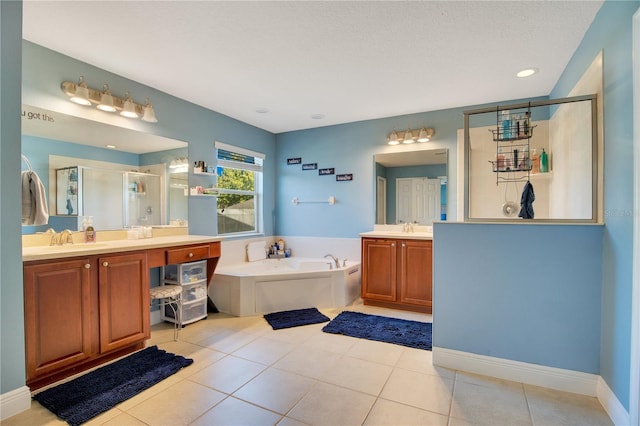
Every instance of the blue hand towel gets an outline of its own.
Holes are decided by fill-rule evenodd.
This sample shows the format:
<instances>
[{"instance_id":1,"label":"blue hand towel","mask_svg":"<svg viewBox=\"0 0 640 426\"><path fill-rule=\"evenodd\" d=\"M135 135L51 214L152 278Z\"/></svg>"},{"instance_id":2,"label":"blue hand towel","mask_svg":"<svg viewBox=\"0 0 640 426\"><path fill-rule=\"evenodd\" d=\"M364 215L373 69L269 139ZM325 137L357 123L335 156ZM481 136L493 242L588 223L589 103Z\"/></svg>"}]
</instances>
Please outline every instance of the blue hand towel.
<instances>
[{"instance_id":1,"label":"blue hand towel","mask_svg":"<svg viewBox=\"0 0 640 426\"><path fill-rule=\"evenodd\" d=\"M526 184L525 184L521 198L521 209L518 216L524 219L534 219L534 211L532 203L535 201L535 196L534 192L533 187L528 180Z\"/></svg>"}]
</instances>

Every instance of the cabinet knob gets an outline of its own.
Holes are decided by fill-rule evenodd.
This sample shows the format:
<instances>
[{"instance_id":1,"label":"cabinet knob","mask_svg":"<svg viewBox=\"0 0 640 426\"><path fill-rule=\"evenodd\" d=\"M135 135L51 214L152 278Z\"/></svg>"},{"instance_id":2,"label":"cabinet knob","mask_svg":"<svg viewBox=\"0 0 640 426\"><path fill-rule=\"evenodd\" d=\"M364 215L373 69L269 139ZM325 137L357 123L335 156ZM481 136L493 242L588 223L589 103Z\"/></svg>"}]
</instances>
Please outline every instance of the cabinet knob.
<instances>
[{"instance_id":1,"label":"cabinet knob","mask_svg":"<svg viewBox=\"0 0 640 426\"><path fill-rule=\"evenodd\" d=\"M105 262L102 263L102 266L106 267L109 266L109 263L105 261Z\"/></svg>"},{"instance_id":2,"label":"cabinet knob","mask_svg":"<svg viewBox=\"0 0 640 426\"><path fill-rule=\"evenodd\" d=\"M85 263L87 264L84 264L84 268L86 269L90 269L91 265L89 263Z\"/></svg>"},{"instance_id":3,"label":"cabinet knob","mask_svg":"<svg viewBox=\"0 0 640 426\"><path fill-rule=\"evenodd\" d=\"M406 247L405 243L402 243L402 247Z\"/></svg>"},{"instance_id":4,"label":"cabinet knob","mask_svg":"<svg viewBox=\"0 0 640 426\"><path fill-rule=\"evenodd\" d=\"M393 243L392 242L391 247L395 247L395 243Z\"/></svg>"},{"instance_id":5,"label":"cabinet knob","mask_svg":"<svg viewBox=\"0 0 640 426\"><path fill-rule=\"evenodd\" d=\"M194 256L193 253L190 252L188 255L189 258L192 258Z\"/></svg>"}]
</instances>

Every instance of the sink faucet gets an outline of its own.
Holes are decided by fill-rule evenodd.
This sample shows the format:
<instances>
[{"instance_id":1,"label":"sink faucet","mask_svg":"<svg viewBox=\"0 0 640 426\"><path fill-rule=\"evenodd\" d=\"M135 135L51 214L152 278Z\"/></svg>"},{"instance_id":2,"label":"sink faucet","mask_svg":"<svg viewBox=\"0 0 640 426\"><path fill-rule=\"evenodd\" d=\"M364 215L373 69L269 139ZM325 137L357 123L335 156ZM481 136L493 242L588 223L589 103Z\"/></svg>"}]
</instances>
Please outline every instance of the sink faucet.
<instances>
[{"instance_id":1,"label":"sink faucet","mask_svg":"<svg viewBox=\"0 0 640 426\"><path fill-rule=\"evenodd\" d=\"M71 231L67 229L64 229L60 234L58 242L59 245L66 244L73 244L73 239Z\"/></svg>"},{"instance_id":2,"label":"sink faucet","mask_svg":"<svg viewBox=\"0 0 640 426\"><path fill-rule=\"evenodd\" d=\"M339 269L340 267L339 261L338 258L330 254L328 254L323 257L325 258L330 257L335 263L335 267Z\"/></svg>"},{"instance_id":3,"label":"sink faucet","mask_svg":"<svg viewBox=\"0 0 640 426\"><path fill-rule=\"evenodd\" d=\"M59 237L56 233L56 232L53 228L49 228L45 233L47 234L51 234L50 246L58 245L59 243Z\"/></svg>"}]
</instances>

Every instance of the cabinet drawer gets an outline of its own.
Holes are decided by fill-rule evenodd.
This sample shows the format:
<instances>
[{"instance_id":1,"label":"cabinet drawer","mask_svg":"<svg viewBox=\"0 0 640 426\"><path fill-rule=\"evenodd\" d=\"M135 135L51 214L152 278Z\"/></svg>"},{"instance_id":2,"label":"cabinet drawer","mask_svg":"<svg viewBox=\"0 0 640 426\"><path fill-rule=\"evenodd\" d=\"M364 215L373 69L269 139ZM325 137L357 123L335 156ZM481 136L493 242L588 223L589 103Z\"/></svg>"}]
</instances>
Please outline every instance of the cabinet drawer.
<instances>
[{"instance_id":1,"label":"cabinet drawer","mask_svg":"<svg viewBox=\"0 0 640 426\"><path fill-rule=\"evenodd\" d=\"M207 270L206 272L207 262L203 260L201 261L179 264L170 264L165 267L165 281L175 284L188 284L207 279Z\"/></svg>"},{"instance_id":2,"label":"cabinet drawer","mask_svg":"<svg viewBox=\"0 0 640 426\"><path fill-rule=\"evenodd\" d=\"M210 244L200 245L166 250L166 264L175 264L207 259L211 257L216 257L211 255Z\"/></svg>"}]
</instances>

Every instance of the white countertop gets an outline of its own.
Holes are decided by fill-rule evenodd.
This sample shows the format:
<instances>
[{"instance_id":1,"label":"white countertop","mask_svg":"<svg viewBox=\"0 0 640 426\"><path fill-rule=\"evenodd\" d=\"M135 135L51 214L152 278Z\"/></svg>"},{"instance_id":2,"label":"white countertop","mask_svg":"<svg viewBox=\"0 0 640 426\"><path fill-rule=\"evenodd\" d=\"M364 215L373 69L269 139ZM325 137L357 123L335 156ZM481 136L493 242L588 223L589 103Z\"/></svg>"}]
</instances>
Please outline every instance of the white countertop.
<instances>
[{"instance_id":1,"label":"white countertop","mask_svg":"<svg viewBox=\"0 0 640 426\"><path fill-rule=\"evenodd\" d=\"M33 246L23 247L22 252L22 256L23 262L28 261L75 257L80 256L132 251L192 244L217 242L222 240L222 238L209 236L195 235L172 235L138 239L121 239L105 241L98 241L94 243L77 243L73 244L49 246Z\"/></svg>"},{"instance_id":2,"label":"white countertop","mask_svg":"<svg viewBox=\"0 0 640 426\"><path fill-rule=\"evenodd\" d=\"M408 239L429 240L433 240L433 226L417 225L418 224L412 226L412 230L404 232L405 226L401 224L397 225L380 225L376 224L373 231L364 232L360 234L361 237L378 238Z\"/></svg>"},{"instance_id":3,"label":"white countertop","mask_svg":"<svg viewBox=\"0 0 640 426\"><path fill-rule=\"evenodd\" d=\"M378 231L374 230L374 231L365 232L360 234L361 237L376 238L406 239L429 240L433 240L433 233L423 232L413 232L391 231Z\"/></svg>"}]
</instances>

